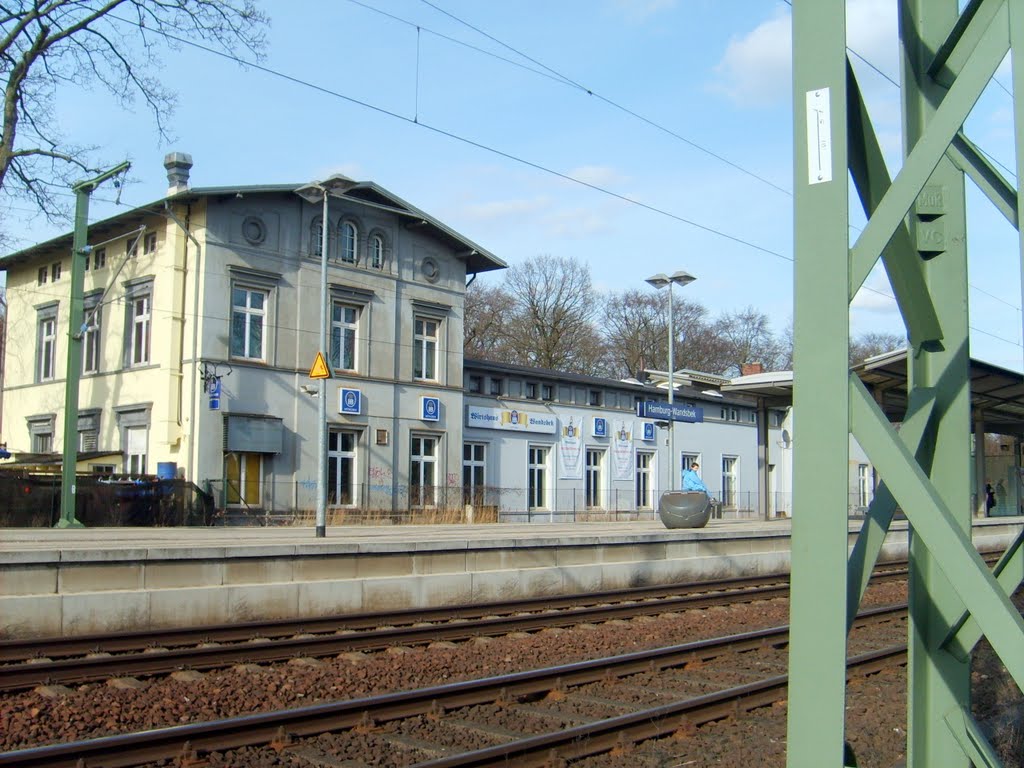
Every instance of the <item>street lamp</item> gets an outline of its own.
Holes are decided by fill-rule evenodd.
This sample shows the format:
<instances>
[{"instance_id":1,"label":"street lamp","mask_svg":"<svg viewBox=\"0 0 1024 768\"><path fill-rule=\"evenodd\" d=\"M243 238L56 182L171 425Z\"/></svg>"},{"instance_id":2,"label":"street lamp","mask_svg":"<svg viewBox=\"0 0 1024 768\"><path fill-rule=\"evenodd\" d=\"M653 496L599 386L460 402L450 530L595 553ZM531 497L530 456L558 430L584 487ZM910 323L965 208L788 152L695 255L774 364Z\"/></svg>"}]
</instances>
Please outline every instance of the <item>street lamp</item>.
<instances>
[{"instance_id":1,"label":"street lamp","mask_svg":"<svg viewBox=\"0 0 1024 768\"><path fill-rule=\"evenodd\" d=\"M670 469L669 490L675 490L675 468L674 439L675 423L673 406L674 396L674 342L672 285L676 284L684 286L696 280L694 276L681 270L669 275L659 273L646 279L647 283L658 289L668 287L668 400L670 413L669 428Z\"/></svg>"},{"instance_id":2,"label":"street lamp","mask_svg":"<svg viewBox=\"0 0 1024 768\"><path fill-rule=\"evenodd\" d=\"M297 189L296 193L308 202L322 202L320 303L319 350L325 361L330 360L327 344L328 306L327 297L327 271L329 236L328 202L332 192L342 194L355 185L354 181L340 174L336 174L321 182L314 182ZM327 451L326 379L318 379L318 460L317 501L315 531L315 536L320 539L326 535Z\"/></svg>"}]
</instances>

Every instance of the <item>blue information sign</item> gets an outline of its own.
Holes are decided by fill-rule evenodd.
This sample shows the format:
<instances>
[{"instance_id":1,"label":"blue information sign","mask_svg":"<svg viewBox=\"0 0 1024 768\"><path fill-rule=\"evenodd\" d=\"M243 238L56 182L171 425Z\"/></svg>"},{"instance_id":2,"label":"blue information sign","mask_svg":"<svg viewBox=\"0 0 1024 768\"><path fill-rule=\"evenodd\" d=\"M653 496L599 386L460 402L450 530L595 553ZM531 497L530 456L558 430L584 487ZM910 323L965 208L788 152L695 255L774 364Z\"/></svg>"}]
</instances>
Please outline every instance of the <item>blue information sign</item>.
<instances>
[{"instance_id":1,"label":"blue information sign","mask_svg":"<svg viewBox=\"0 0 1024 768\"><path fill-rule=\"evenodd\" d=\"M655 424L651 422L643 422L643 441L654 441L656 438L656 431Z\"/></svg>"},{"instance_id":2,"label":"blue information sign","mask_svg":"<svg viewBox=\"0 0 1024 768\"><path fill-rule=\"evenodd\" d=\"M209 390L209 409L215 411L220 409L220 402L222 390L220 378L216 378L210 383Z\"/></svg>"},{"instance_id":3,"label":"blue information sign","mask_svg":"<svg viewBox=\"0 0 1024 768\"><path fill-rule=\"evenodd\" d=\"M422 408L421 419L424 421L439 421L440 410L439 403L439 398L435 397L422 397Z\"/></svg>"},{"instance_id":4,"label":"blue information sign","mask_svg":"<svg viewBox=\"0 0 1024 768\"><path fill-rule=\"evenodd\" d=\"M361 391L357 389L341 388L339 392L339 412L343 414L348 414L357 415L361 413Z\"/></svg>"},{"instance_id":5,"label":"blue information sign","mask_svg":"<svg viewBox=\"0 0 1024 768\"><path fill-rule=\"evenodd\" d=\"M607 419L603 417L594 417L593 424L592 435L595 437L607 437L608 433L608 428Z\"/></svg>"}]
</instances>

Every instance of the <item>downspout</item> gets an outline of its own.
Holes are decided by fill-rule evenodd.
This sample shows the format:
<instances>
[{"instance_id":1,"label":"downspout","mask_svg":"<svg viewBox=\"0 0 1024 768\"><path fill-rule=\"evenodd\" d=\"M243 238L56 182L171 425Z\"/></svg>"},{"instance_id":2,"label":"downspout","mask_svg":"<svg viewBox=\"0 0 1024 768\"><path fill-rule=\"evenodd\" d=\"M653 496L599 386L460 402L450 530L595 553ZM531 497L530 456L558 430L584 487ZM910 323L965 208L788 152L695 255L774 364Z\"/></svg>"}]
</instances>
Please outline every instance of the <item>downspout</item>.
<instances>
[{"instance_id":1,"label":"downspout","mask_svg":"<svg viewBox=\"0 0 1024 768\"><path fill-rule=\"evenodd\" d=\"M469 281L465 284L465 288L469 288L475 280L477 277L478 273L474 272L471 277Z\"/></svg>"},{"instance_id":2,"label":"downspout","mask_svg":"<svg viewBox=\"0 0 1024 768\"><path fill-rule=\"evenodd\" d=\"M186 219L183 223L171 208L169 202L165 201L164 206L167 216L174 221L194 245L196 250L196 280L194 292L191 362L192 369L190 399L190 424L188 432L188 451L189 473L194 484L198 478L196 477L197 461L194 455L195 449L196 388L198 379L198 363L197 358L198 340L199 298L200 287L199 282L201 271L201 245L190 230L191 204L186 205ZM183 397L183 383L179 385L178 424L182 427ZM183 283L187 281L187 244L186 242L183 275ZM184 320L185 314L185 293L183 290L181 311ZM179 374L184 376L184 359L179 361ZM181 346L184 350L184 322L181 328Z\"/></svg>"}]
</instances>

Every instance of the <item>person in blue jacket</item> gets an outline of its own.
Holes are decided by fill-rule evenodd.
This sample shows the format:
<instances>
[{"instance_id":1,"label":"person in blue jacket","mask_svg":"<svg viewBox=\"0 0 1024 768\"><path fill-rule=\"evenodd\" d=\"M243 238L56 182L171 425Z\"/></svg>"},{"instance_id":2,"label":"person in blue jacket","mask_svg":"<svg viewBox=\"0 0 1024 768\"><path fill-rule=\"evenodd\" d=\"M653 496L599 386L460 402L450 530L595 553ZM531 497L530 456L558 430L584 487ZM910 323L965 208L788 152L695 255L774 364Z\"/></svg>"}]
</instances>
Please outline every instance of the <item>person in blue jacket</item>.
<instances>
[{"instance_id":1,"label":"person in blue jacket","mask_svg":"<svg viewBox=\"0 0 1024 768\"><path fill-rule=\"evenodd\" d=\"M683 491L702 491L708 494L708 490L697 473L700 465L695 461L691 463L689 470L683 471Z\"/></svg>"}]
</instances>

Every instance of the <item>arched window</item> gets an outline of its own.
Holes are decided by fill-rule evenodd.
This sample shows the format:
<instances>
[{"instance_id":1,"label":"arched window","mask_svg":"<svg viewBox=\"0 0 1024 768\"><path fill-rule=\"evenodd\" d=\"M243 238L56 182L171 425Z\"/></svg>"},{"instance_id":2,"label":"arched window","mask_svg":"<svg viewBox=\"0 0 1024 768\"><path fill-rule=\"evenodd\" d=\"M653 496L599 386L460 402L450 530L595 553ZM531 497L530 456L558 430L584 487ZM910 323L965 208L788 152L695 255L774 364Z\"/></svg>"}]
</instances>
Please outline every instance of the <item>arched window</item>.
<instances>
[{"instance_id":1,"label":"arched window","mask_svg":"<svg viewBox=\"0 0 1024 768\"><path fill-rule=\"evenodd\" d=\"M383 269L385 261L385 247L384 238L379 234L375 234L371 237L370 244L370 266L375 269Z\"/></svg>"},{"instance_id":2,"label":"arched window","mask_svg":"<svg viewBox=\"0 0 1024 768\"><path fill-rule=\"evenodd\" d=\"M323 224L321 218L316 218L311 222L309 251L311 255L318 257L322 256L323 234Z\"/></svg>"},{"instance_id":3,"label":"arched window","mask_svg":"<svg viewBox=\"0 0 1024 768\"><path fill-rule=\"evenodd\" d=\"M350 263L356 263L358 259L358 233L356 225L350 221L344 221L341 226L341 260Z\"/></svg>"}]
</instances>

